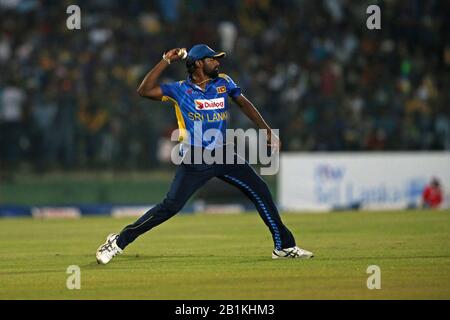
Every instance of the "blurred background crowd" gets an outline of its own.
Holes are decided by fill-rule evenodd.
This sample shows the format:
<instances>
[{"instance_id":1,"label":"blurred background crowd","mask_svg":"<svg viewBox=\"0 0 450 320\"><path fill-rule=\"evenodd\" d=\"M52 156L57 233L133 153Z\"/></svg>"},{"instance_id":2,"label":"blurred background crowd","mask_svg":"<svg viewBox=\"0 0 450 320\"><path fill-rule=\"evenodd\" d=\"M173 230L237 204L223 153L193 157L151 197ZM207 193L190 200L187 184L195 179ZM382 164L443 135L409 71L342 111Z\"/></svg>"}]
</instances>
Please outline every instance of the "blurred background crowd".
<instances>
[{"instance_id":1,"label":"blurred background crowd","mask_svg":"<svg viewBox=\"0 0 450 320\"><path fill-rule=\"evenodd\" d=\"M113 168L130 169L159 167L168 161L169 137L176 124L174 109L168 105L139 97L135 91L144 76L161 58L163 52L174 47L190 47L197 43L205 43L228 54L221 62L221 69L235 80L273 128L279 128L285 151L450 150L450 7L448 1L428 0L355 1L345 0L188 0L129 1L109 0L69 1L23 0L0 0L0 163L5 168L30 167L38 171L60 168ZM368 30L366 9L371 4L379 4L382 15L382 30ZM68 30L66 7L75 3L81 7L81 30ZM171 65L163 75L163 81L177 81L187 77L184 63ZM231 115L231 127L251 128L251 123L236 109Z\"/></svg>"}]
</instances>

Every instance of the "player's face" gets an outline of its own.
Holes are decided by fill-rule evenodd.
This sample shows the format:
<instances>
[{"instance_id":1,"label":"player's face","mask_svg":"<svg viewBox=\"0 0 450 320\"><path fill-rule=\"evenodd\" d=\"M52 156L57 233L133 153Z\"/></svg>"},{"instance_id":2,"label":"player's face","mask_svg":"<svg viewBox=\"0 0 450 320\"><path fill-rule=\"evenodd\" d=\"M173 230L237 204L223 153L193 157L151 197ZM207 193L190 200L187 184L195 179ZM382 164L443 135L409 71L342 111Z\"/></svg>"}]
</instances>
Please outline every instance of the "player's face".
<instances>
[{"instance_id":1,"label":"player's face","mask_svg":"<svg viewBox=\"0 0 450 320\"><path fill-rule=\"evenodd\" d=\"M218 60L214 58L205 58L203 61L203 72L208 76L212 78L216 78L218 76L219 72L219 66L220 64Z\"/></svg>"}]
</instances>

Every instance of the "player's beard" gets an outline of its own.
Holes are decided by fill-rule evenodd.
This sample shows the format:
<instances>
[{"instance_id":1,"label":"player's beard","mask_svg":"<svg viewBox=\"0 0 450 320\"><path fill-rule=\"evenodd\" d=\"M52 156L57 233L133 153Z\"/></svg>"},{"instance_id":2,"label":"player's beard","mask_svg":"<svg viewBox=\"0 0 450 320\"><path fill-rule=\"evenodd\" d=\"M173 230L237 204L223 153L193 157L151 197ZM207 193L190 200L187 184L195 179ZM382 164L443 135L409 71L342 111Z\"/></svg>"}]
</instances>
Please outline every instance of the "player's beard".
<instances>
[{"instance_id":1,"label":"player's beard","mask_svg":"<svg viewBox=\"0 0 450 320\"><path fill-rule=\"evenodd\" d=\"M210 69L205 68L204 71L205 74L209 77L213 79L218 77L219 73L219 69L217 66L216 68Z\"/></svg>"}]
</instances>

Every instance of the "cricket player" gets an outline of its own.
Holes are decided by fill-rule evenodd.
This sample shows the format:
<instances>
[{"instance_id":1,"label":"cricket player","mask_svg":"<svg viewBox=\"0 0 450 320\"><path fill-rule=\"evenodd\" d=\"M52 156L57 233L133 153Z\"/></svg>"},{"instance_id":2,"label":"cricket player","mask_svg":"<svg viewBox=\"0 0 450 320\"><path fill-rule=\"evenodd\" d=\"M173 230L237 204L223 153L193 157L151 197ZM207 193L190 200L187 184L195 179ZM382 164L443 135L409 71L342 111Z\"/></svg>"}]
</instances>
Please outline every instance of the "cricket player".
<instances>
[{"instance_id":1,"label":"cricket player","mask_svg":"<svg viewBox=\"0 0 450 320\"><path fill-rule=\"evenodd\" d=\"M176 48L164 53L162 59L144 78L137 91L143 97L159 101L168 101L174 104L179 129L183 159L193 160L193 150L209 149L212 153L222 151L225 156L229 150L224 150L227 116L230 109L228 97L232 99L245 115L254 122L258 128L268 130L268 145L279 150L279 140L254 106L241 92L241 88L227 75L219 73L219 60L225 56L225 52L216 52L206 45L199 44L192 47L187 54L186 64L188 73L187 80L160 85L158 81L163 71L173 63L182 60L186 49ZM271 258L312 258L313 253L297 247L294 237L283 223L266 184L246 161L229 163L225 161L209 164L204 162L182 161L177 167L175 176L165 199L147 212L134 223L125 227L118 235L114 233L107 236L106 242L99 247L96 253L97 263L106 264L115 256L122 253L124 249L138 237L167 220L180 211L191 196L210 179L216 177L240 189L254 204L259 214L271 233L274 244ZM221 134L212 139L198 139L198 122L202 123L201 130L215 129ZM239 156L233 153L234 160Z\"/></svg>"}]
</instances>

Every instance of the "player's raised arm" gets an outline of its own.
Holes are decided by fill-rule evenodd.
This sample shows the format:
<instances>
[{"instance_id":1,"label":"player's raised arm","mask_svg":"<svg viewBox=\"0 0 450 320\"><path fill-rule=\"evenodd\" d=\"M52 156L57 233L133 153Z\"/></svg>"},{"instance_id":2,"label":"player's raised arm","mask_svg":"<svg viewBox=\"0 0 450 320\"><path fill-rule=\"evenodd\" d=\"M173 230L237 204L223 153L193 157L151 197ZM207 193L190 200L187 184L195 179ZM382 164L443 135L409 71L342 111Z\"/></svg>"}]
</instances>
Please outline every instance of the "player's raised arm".
<instances>
[{"instance_id":1,"label":"player's raised arm","mask_svg":"<svg viewBox=\"0 0 450 320\"><path fill-rule=\"evenodd\" d=\"M163 97L163 93L158 81L161 74L170 63L177 61L184 58L183 53L186 50L182 48L176 48L170 50L164 54L162 60L151 70L147 73L137 90L137 91L140 96L160 101Z\"/></svg>"},{"instance_id":2,"label":"player's raised arm","mask_svg":"<svg viewBox=\"0 0 450 320\"><path fill-rule=\"evenodd\" d=\"M238 96L231 99L239 106L242 111L249 119L253 121L256 126L260 129L266 129L268 133L268 143L273 147L279 149L281 148L281 143L278 136L273 133L272 130L263 118L252 102L250 102L242 93Z\"/></svg>"}]
</instances>

